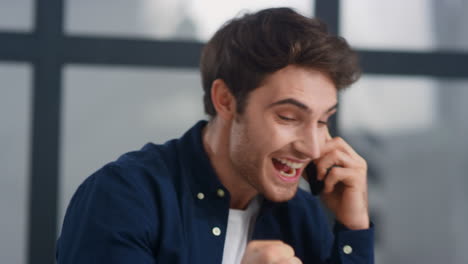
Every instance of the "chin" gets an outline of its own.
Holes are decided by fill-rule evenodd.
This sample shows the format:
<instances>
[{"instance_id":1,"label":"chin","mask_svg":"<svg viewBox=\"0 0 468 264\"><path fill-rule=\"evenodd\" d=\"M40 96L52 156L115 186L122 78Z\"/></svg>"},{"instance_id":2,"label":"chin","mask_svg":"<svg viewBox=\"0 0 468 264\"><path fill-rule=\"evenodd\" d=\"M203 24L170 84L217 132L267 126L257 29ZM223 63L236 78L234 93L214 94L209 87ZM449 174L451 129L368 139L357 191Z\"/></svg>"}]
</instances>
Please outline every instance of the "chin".
<instances>
[{"instance_id":1,"label":"chin","mask_svg":"<svg viewBox=\"0 0 468 264\"><path fill-rule=\"evenodd\" d=\"M264 194L265 198L273 202L285 202L290 200L294 197L297 192L298 186L294 186L296 187L283 188L285 187L276 187L276 190L272 190L264 192Z\"/></svg>"}]
</instances>

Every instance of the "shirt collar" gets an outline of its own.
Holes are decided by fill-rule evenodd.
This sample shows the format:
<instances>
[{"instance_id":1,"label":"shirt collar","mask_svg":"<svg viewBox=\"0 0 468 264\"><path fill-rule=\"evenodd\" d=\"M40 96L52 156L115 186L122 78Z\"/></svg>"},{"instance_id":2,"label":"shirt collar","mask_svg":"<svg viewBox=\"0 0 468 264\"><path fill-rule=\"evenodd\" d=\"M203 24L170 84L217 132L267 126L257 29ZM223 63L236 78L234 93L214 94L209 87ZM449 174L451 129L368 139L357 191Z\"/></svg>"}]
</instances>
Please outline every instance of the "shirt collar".
<instances>
[{"instance_id":1,"label":"shirt collar","mask_svg":"<svg viewBox=\"0 0 468 264\"><path fill-rule=\"evenodd\" d=\"M229 191L221 183L214 169L204 148L203 143L202 134L203 128L207 125L208 121L200 120L182 136L179 141L178 148L182 160L180 165L181 167L182 173L188 177L192 191L192 195L196 196L201 193L205 196L207 195L210 197L219 196L218 191L221 190L224 192L224 196L229 202L230 198ZM276 203L270 201L261 195L261 213L266 213L273 209Z\"/></svg>"},{"instance_id":2,"label":"shirt collar","mask_svg":"<svg viewBox=\"0 0 468 264\"><path fill-rule=\"evenodd\" d=\"M181 156L182 160L181 168L183 172L189 179L188 179L191 184L193 195L197 195L201 193L205 196L219 196L219 190L222 190L224 197L229 199L229 192L222 184L216 174L203 145L202 132L203 128L207 125L208 121L202 120L198 122L179 139L178 150Z\"/></svg>"}]
</instances>

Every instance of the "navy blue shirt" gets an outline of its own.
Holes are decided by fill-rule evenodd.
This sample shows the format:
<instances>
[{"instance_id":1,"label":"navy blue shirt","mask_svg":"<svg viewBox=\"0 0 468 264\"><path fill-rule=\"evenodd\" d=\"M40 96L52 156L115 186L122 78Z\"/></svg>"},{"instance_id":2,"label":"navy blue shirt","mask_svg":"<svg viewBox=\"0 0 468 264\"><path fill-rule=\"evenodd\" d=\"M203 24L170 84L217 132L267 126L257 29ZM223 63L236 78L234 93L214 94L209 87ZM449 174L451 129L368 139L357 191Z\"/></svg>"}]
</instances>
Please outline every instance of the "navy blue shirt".
<instances>
[{"instance_id":1,"label":"navy blue shirt","mask_svg":"<svg viewBox=\"0 0 468 264\"><path fill-rule=\"evenodd\" d=\"M169 141L162 145L147 144L141 150L124 154L116 161L109 163L89 177L79 187L71 200L66 213L60 237L57 242L57 250L56 254L58 263L114 263L119 264L142 263L187 263L220 264L222 260L230 200L229 192L218 179L203 148L201 131L207 121L200 121L180 138ZM278 239L292 246L297 256L305 263L373 263L373 227L366 230L349 230L337 222L332 232L329 227L327 219L316 197L300 189L289 202L275 203L264 199L254 226L252 239Z\"/></svg>"}]
</instances>

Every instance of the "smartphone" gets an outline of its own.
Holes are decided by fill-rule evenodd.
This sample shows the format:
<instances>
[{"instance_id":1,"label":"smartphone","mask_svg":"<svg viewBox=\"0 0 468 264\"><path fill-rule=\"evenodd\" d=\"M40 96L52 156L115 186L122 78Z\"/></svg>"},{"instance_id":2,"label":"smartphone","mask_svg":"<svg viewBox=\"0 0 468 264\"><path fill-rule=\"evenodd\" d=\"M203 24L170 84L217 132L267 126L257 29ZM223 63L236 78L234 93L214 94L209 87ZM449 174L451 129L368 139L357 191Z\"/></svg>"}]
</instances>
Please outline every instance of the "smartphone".
<instances>
[{"instance_id":1,"label":"smartphone","mask_svg":"<svg viewBox=\"0 0 468 264\"><path fill-rule=\"evenodd\" d=\"M324 187L324 182L317 179L317 169L316 165L312 162L310 162L306 168L305 171L309 180L310 189L312 194L314 195L318 195L323 191Z\"/></svg>"}]
</instances>

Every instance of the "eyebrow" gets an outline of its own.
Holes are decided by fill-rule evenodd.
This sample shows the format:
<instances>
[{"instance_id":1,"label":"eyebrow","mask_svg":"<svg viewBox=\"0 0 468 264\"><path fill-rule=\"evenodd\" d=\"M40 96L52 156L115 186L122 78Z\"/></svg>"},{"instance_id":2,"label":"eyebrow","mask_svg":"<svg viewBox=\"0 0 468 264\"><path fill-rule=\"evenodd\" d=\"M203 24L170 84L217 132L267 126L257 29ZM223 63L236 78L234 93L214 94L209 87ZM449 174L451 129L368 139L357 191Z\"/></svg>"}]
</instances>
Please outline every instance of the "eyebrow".
<instances>
[{"instance_id":1,"label":"eyebrow","mask_svg":"<svg viewBox=\"0 0 468 264\"><path fill-rule=\"evenodd\" d=\"M312 111L308 106L301 102L295 99L291 98L286 98L288 99L283 99L275 102L269 105L268 108L270 108L279 105L283 105L288 104L293 105L302 110L308 112L312 112ZM336 103L336 104L329 108L325 113L329 113L334 110L337 109L338 105L338 103Z\"/></svg>"}]
</instances>

